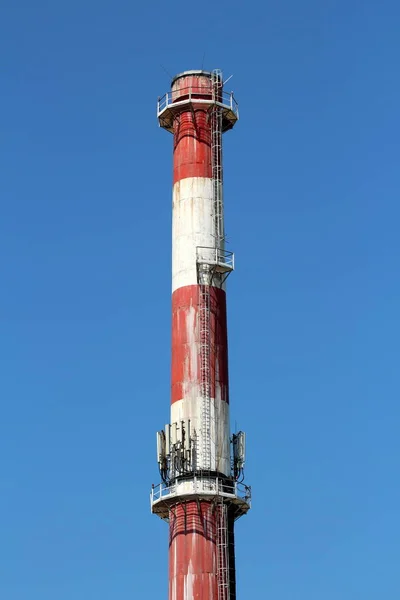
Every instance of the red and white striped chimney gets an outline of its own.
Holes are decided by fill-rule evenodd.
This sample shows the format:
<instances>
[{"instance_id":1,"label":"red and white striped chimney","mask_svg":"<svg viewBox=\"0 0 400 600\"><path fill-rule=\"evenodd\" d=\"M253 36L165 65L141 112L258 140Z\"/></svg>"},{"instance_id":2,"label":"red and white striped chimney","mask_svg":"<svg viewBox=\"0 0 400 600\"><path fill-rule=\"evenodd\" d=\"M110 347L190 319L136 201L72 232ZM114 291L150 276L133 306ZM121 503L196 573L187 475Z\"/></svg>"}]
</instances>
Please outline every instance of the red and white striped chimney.
<instances>
[{"instance_id":1,"label":"red and white striped chimney","mask_svg":"<svg viewBox=\"0 0 400 600\"><path fill-rule=\"evenodd\" d=\"M188 71L173 78L171 89L158 103L159 124L173 134L172 303L172 352L171 419L165 430L158 433L158 460L163 483L152 491L152 511L169 521L169 600L232 600L236 599L233 531L233 521L248 510L250 503L250 489L238 483L244 465L244 433L230 435L226 301L225 281L233 268L233 254L225 249L222 185L222 133L233 127L238 118L238 109L232 94L224 94L221 72Z\"/></svg>"}]
</instances>

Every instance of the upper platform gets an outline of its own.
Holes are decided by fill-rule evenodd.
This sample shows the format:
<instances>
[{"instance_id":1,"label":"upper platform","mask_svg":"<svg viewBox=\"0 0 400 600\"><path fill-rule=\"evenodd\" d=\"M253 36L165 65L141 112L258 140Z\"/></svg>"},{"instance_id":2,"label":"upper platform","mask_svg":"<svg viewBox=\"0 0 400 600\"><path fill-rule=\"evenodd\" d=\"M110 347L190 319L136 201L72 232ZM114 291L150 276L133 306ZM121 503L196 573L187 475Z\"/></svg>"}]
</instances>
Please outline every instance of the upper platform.
<instances>
[{"instance_id":1,"label":"upper platform","mask_svg":"<svg viewBox=\"0 0 400 600\"><path fill-rule=\"evenodd\" d=\"M182 72L173 78L171 84L171 90L158 99L157 114L160 126L173 134L174 119L177 114L189 110L195 110L201 108L207 110L213 107L220 107L222 115L222 132L232 129L239 117L239 108L232 92L224 92L222 77L216 72L211 72L200 70Z\"/></svg>"}]
</instances>

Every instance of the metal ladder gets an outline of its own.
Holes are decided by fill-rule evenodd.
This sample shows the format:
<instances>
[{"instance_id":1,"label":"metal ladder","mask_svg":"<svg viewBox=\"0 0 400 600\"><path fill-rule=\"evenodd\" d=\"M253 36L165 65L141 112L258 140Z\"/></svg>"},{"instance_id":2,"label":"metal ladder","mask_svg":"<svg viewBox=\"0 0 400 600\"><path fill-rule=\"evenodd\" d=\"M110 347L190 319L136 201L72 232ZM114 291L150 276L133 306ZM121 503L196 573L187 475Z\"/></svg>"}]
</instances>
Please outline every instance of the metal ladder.
<instances>
[{"instance_id":1,"label":"metal ladder","mask_svg":"<svg viewBox=\"0 0 400 600\"><path fill-rule=\"evenodd\" d=\"M200 351L201 390L202 404L201 408L202 454L202 460L201 469L206 470L212 470L211 441L211 403L212 381L211 348L212 343L211 326L211 284L214 276L216 280L215 282L218 286L220 275L212 272L212 266L203 264L198 273L199 287ZM217 251L217 263L219 258L219 251L224 250L224 226L222 188L222 111L217 102L221 102L223 82L222 72L216 68L211 75L212 97L213 103L211 109L211 148L212 170L212 190L214 245Z\"/></svg>"},{"instance_id":2,"label":"metal ladder","mask_svg":"<svg viewBox=\"0 0 400 600\"><path fill-rule=\"evenodd\" d=\"M222 181L223 177L222 166L222 109L217 103L222 101L222 94L223 82L221 70L217 69L212 72L211 79L213 104L211 114L211 142L212 164L213 202L214 217L215 237L215 246L220 250L224 250L224 240L225 236L224 227L223 202L222 193Z\"/></svg>"},{"instance_id":3,"label":"metal ladder","mask_svg":"<svg viewBox=\"0 0 400 600\"><path fill-rule=\"evenodd\" d=\"M218 593L218 600L230 600L229 562L228 543L227 518L227 506L222 499L217 504L216 524L217 530L217 538L216 542L217 552L217 571Z\"/></svg>"},{"instance_id":4,"label":"metal ladder","mask_svg":"<svg viewBox=\"0 0 400 600\"><path fill-rule=\"evenodd\" d=\"M202 461L201 468L204 470L211 470L211 370L211 292L210 287L209 274L203 272L201 276L199 290L200 347L200 370L202 403L201 408L202 454Z\"/></svg>"}]
</instances>

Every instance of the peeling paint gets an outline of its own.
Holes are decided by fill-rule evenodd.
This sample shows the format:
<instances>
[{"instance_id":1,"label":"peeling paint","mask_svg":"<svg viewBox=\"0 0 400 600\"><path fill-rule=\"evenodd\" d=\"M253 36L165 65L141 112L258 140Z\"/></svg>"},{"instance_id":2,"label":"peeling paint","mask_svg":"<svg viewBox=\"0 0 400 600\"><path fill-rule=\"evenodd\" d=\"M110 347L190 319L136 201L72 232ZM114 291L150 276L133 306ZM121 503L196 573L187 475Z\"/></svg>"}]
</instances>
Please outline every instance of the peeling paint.
<instances>
[{"instance_id":1,"label":"peeling paint","mask_svg":"<svg viewBox=\"0 0 400 600\"><path fill-rule=\"evenodd\" d=\"M170 563L169 567L170 585L170 600L217 600L216 544L216 523L215 512L212 503L203 501L198 502L193 501L183 504L179 504L170 510L176 514L170 521Z\"/></svg>"}]
</instances>

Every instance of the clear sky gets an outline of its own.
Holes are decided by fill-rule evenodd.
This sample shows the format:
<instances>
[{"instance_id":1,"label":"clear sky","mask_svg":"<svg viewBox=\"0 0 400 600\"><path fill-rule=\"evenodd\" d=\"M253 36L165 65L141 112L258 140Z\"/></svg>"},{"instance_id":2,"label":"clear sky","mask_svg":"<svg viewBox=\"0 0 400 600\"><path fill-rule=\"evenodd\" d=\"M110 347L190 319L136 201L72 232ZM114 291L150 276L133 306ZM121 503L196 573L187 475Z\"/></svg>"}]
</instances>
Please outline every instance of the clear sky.
<instances>
[{"instance_id":1,"label":"clear sky","mask_svg":"<svg viewBox=\"0 0 400 600\"><path fill-rule=\"evenodd\" d=\"M158 482L154 433L169 420L170 313L171 136L156 126L156 99L169 88L169 75L188 69L222 67L240 104L241 123L225 136L225 193L228 236L238 264L228 286L232 419L248 436L247 480L253 487L253 509L237 526L238 600L398 600L400 593L399 379L400 299L399 271L400 9L396 0L278 0L263 2L137 2L130 0L3 0L0 10L0 153L0 399L0 597L5 600L115 600L167 598L167 526L150 514L148 495L152 482Z\"/></svg>"}]
</instances>

